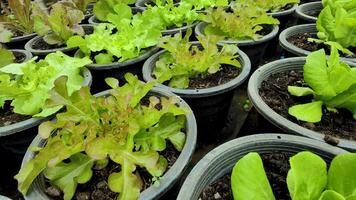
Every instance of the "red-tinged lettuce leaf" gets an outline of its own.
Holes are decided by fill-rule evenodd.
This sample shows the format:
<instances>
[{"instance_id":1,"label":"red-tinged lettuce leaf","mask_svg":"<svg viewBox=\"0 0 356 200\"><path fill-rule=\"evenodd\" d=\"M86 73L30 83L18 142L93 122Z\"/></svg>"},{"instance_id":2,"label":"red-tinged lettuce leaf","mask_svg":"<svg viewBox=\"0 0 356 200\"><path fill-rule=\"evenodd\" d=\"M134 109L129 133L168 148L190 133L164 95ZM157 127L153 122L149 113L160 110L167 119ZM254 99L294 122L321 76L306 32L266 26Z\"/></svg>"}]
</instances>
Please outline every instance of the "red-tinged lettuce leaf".
<instances>
[{"instance_id":1,"label":"red-tinged lettuce leaf","mask_svg":"<svg viewBox=\"0 0 356 200\"><path fill-rule=\"evenodd\" d=\"M34 19L35 23L34 26L35 30L39 35L44 36L44 41L51 45L55 45L55 44L59 45L63 44L71 37L75 35L84 35L84 29L78 24L84 19L84 15L82 11L72 6L69 6L63 3L59 2L54 4L51 8L50 13L42 8L41 8L39 4L34 4Z\"/></svg>"},{"instance_id":2,"label":"red-tinged lettuce leaf","mask_svg":"<svg viewBox=\"0 0 356 200\"><path fill-rule=\"evenodd\" d=\"M14 31L18 31L22 33L27 34L33 33L33 23L34 25L33 19L31 15L32 14L31 9L31 0L10 0L12 1L8 1L8 8L10 9L2 9L2 11L0 14L0 23L1 23L5 24L7 28L9 28ZM3 30L0 29L0 34Z\"/></svg>"}]
</instances>

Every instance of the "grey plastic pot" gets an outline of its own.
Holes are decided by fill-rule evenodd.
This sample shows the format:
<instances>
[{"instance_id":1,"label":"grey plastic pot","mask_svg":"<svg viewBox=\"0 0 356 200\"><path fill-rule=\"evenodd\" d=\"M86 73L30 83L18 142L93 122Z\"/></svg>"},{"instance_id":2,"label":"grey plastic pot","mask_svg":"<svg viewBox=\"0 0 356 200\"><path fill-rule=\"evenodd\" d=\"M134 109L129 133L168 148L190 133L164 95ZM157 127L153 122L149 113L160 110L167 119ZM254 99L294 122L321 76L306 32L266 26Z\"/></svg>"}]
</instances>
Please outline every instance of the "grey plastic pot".
<instances>
[{"instance_id":1,"label":"grey plastic pot","mask_svg":"<svg viewBox=\"0 0 356 200\"><path fill-rule=\"evenodd\" d=\"M301 25L298 25L288 28L281 32L279 36L279 43L284 50L285 50L294 56L306 56L310 54L311 52L300 48L290 43L287 39L290 37L300 34L306 33L310 33L316 35L317 33L316 24L305 24ZM354 58L342 57L343 60L347 61L356 62L356 58Z\"/></svg>"},{"instance_id":2,"label":"grey plastic pot","mask_svg":"<svg viewBox=\"0 0 356 200\"><path fill-rule=\"evenodd\" d=\"M98 20L100 19L97 19L95 15L91 15L90 17L89 15L88 23L91 24L98 24L103 23L107 23L109 22L105 22ZM133 14L140 13L144 11L144 9L139 7L131 7Z\"/></svg>"},{"instance_id":3,"label":"grey plastic pot","mask_svg":"<svg viewBox=\"0 0 356 200\"><path fill-rule=\"evenodd\" d=\"M288 133L296 134L300 135L324 142L324 134L305 128L287 119L280 115L267 105L259 94L259 89L263 81L269 79L267 78L273 74L294 70L302 70L305 63L305 57L298 57L294 58L289 58L272 62L265 65L260 68L254 72L249 81L248 86L248 95L251 102L259 113L266 119L275 125L283 130ZM340 141L336 146L343 148L354 151L356 151L356 142L348 140L342 139L336 139ZM356 67L355 63L347 62L351 66Z\"/></svg>"},{"instance_id":4,"label":"grey plastic pot","mask_svg":"<svg viewBox=\"0 0 356 200\"><path fill-rule=\"evenodd\" d=\"M93 76L93 83L91 89L91 91L95 93L110 89L105 82L105 78L109 77L113 77L118 79L120 83L125 83L124 75L127 73L131 73L138 76L142 80L142 66L144 61L160 49L157 47L151 47L144 53L136 58L131 59L123 62L117 62L109 64L90 64L86 66L91 72ZM74 55L81 58L81 52L79 49Z\"/></svg>"},{"instance_id":5,"label":"grey plastic pot","mask_svg":"<svg viewBox=\"0 0 356 200\"><path fill-rule=\"evenodd\" d=\"M298 23L316 23L317 19L317 17L311 16L310 13L312 12L316 12L320 13L320 12L323 8L321 1L317 2L312 2L299 5L296 10L296 15L298 18Z\"/></svg>"},{"instance_id":6,"label":"grey plastic pot","mask_svg":"<svg viewBox=\"0 0 356 200\"><path fill-rule=\"evenodd\" d=\"M36 49L33 48L34 43L35 43L39 41L44 39L43 38L42 36L37 36L33 38L26 43L24 48L28 51L37 56L45 56L51 53L55 53L53 52L59 51L63 52L67 54L74 53L77 48L62 47L58 48L50 49L46 50ZM85 30L89 30L93 28L93 25L92 25L85 24L81 25Z\"/></svg>"},{"instance_id":7,"label":"grey plastic pot","mask_svg":"<svg viewBox=\"0 0 356 200\"><path fill-rule=\"evenodd\" d=\"M21 49L11 49L10 51L14 53L16 53L24 55L25 57L23 61L24 62L28 61L29 60L33 57L31 53L28 51Z\"/></svg>"},{"instance_id":8,"label":"grey plastic pot","mask_svg":"<svg viewBox=\"0 0 356 200\"><path fill-rule=\"evenodd\" d=\"M192 170L186 179L178 195L177 200L198 200L201 193L205 188L216 181L223 176L231 173L233 168L237 161L250 152L257 152L261 154L277 151L285 152L293 154L303 151L310 151L322 157L326 162L330 162L336 155L346 153L347 151L326 144L321 142L302 137L283 134L258 134L232 140L219 146L204 156Z\"/></svg>"},{"instance_id":9,"label":"grey plastic pot","mask_svg":"<svg viewBox=\"0 0 356 200\"><path fill-rule=\"evenodd\" d=\"M268 13L272 16L276 18L281 19L284 17L284 18L289 15L292 15L295 11L298 6L298 4L294 4L288 9L276 12L274 12Z\"/></svg>"},{"instance_id":10,"label":"grey plastic pot","mask_svg":"<svg viewBox=\"0 0 356 200\"><path fill-rule=\"evenodd\" d=\"M23 156L28 146L33 139L37 133L37 129L39 124L49 119L54 116L50 116L45 118L35 118L33 117L23 121L19 122L6 126L0 127L0 143L3 148L12 153L16 155ZM82 73L84 77L84 81L82 85L85 86L90 86L91 84L92 78L91 74L89 70L83 67Z\"/></svg>"},{"instance_id":11,"label":"grey plastic pot","mask_svg":"<svg viewBox=\"0 0 356 200\"><path fill-rule=\"evenodd\" d=\"M270 41L278 34L278 30L279 30L278 26L271 26L271 30L270 33L257 40L224 40L219 42L219 44L223 45L224 44L237 44L240 49L247 54L251 61L251 64L253 71L258 67L261 62L263 57L269 41ZM205 35L205 34L204 30L208 23L204 22L200 22L195 28L195 34L198 35Z\"/></svg>"},{"instance_id":12,"label":"grey plastic pot","mask_svg":"<svg viewBox=\"0 0 356 200\"><path fill-rule=\"evenodd\" d=\"M163 176L160 180L160 184L159 187L152 186L143 191L140 195L139 200L152 200L157 199L169 190L178 180L186 168L192 157L195 149L197 137L197 130L196 123L194 115L191 111L189 105L180 98L178 96L179 100L179 105L184 108L191 112L186 115L186 134L187 136L185 144L178 158L174 164ZM40 175L32 184L27 195L25 197L26 200L50 200L50 198L46 195L44 191L45 185L45 179L43 175ZM155 87L151 90L149 94L154 95L169 97L176 95L162 88ZM32 142L30 146L36 146L41 147L45 145L46 141L37 136ZM33 152L28 150L25 155L23 160L23 164L27 162L32 159L35 155ZM96 96L108 96L110 91L105 91L95 95Z\"/></svg>"},{"instance_id":13,"label":"grey plastic pot","mask_svg":"<svg viewBox=\"0 0 356 200\"><path fill-rule=\"evenodd\" d=\"M238 59L242 66L242 70L239 76L228 82L214 87L202 89L182 89L172 88L162 84L157 84L157 86L173 92L184 99L191 107L194 112L197 119L199 134L199 142L204 143L210 143L219 139L220 139L218 133L223 127L226 121L227 114L233 97L233 90L244 82L248 78L251 67L250 61L247 55L239 49L238 54ZM167 51L162 50L149 58L143 65L143 79L146 81L154 80L152 73L156 63L161 55ZM193 45L201 46L198 42L192 42Z\"/></svg>"},{"instance_id":14,"label":"grey plastic pot","mask_svg":"<svg viewBox=\"0 0 356 200\"><path fill-rule=\"evenodd\" d=\"M5 196L0 195L0 200L11 200L11 199Z\"/></svg>"}]
</instances>

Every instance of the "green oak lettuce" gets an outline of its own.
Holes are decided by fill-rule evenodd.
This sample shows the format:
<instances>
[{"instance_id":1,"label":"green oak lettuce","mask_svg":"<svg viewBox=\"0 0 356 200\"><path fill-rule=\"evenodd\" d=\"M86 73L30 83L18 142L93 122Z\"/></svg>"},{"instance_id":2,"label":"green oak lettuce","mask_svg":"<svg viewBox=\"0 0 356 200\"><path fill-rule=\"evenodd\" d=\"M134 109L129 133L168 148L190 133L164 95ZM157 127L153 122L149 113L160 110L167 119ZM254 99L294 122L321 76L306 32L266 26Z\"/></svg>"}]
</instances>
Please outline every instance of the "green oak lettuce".
<instances>
[{"instance_id":1,"label":"green oak lettuce","mask_svg":"<svg viewBox=\"0 0 356 200\"><path fill-rule=\"evenodd\" d=\"M240 67L240 63L236 60L237 56L238 47L234 45L226 45L221 49L218 48L217 43L222 38L215 36L199 36L197 37L202 47L196 46L189 42L189 38L191 34L191 29L188 30L184 38L182 38L182 34L177 34L174 36L167 36L161 39L159 46L167 51L160 56L153 71L153 74L161 84L169 80L168 86L176 88L189 88L189 79L205 74L213 74L221 70L222 65L225 64L235 67Z\"/></svg>"},{"instance_id":2,"label":"green oak lettuce","mask_svg":"<svg viewBox=\"0 0 356 200\"><path fill-rule=\"evenodd\" d=\"M56 121L43 122L39 127L39 135L47 141L46 145L38 151L36 157L24 164L15 178L18 180L18 188L25 195L33 181L42 172L52 185L59 187L64 193L64 200L72 199L78 184L84 184L91 179L93 166L99 166L102 170L110 160L120 167L109 175L107 182L110 190L119 194L117 200L133 200L138 199L142 186L140 175L136 169L140 167L146 170L155 181L165 173L168 164L167 159L160 154L166 147L167 140L171 142L178 150L182 150L186 137L182 131L185 126L185 110L177 106L179 100L175 97L146 96L153 87L155 82L144 83L132 74L125 74L127 83L119 88L117 79L107 78L106 82L113 88L107 97L96 97L90 94L89 87L84 87L70 95L67 91L67 77L63 76L56 80L55 87L51 92L51 98L46 102L47 107L65 106L65 112L57 114ZM142 98L146 98L146 104L142 104ZM51 135L52 131L56 131L56 135Z\"/></svg>"},{"instance_id":3,"label":"green oak lettuce","mask_svg":"<svg viewBox=\"0 0 356 200\"><path fill-rule=\"evenodd\" d=\"M100 64L107 64L116 61L123 62L127 60L135 58L144 53L147 49L156 45L161 35L160 30L152 25L148 22L149 18L144 17L139 14L133 15L130 7L124 4L120 4L115 7L117 14L108 14L108 20L113 24L108 24L104 23L94 27L94 33L84 36L72 36L67 42L68 47L79 47L82 53L87 56L94 55L95 63Z\"/></svg>"},{"instance_id":4,"label":"green oak lettuce","mask_svg":"<svg viewBox=\"0 0 356 200\"><path fill-rule=\"evenodd\" d=\"M84 79L81 73L81 69L92 61L88 58L78 59L80 58L72 58L60 52L51 54L47 55L45 59L35 62L36 58L20 64L16 63L10 64L0 68L0 107L4 106L5 101L10 101L14 112L23 115L29 115L43 117L50 115L59 110L59 107L48 109L44 108L45 101L50 97L49 92L54 86L54 81L59 77L64 75L68 77L67 87L70 94L79 89L80 89Z\"/></svg>"},{"instance_id":5,"label":"green oak lettuce","mask_svg":"<svg viewBox=\"0 0 356 200\"><path fill-rule=\"evenodd\" d=\"M312 53L307 57L304 67L304 79L309 87L288 86L289 93L295 96L300 96L313 95L313 101L305 104L296 105L289 108L289 114L295 117L299 120L315 123L320 121L322 117L322 109L324 105L328 110L336 112L340 108L346 109L353 113L353 116L356 120L356 70L345 63L340 61L338 51L336 47L332 47L330 59L326 58L325 52L323 49Z\"/></svg>"},{"instance_id":6,"label":"green oak lettuce","mask_svg":"<svg viewBox=\"0 0 356 200\"><path fill-rule=\"evenodd\" d=\"M264 10L267 12L278 12L283 11L284 8L289 5L294 4L299 4L300 2L300 0L236 0L232 2L234 3L247 4L248 4L253 6Z\"/></svg>"},{"instance_id":7,"label":"green oak lettuce","mask_svg":"<svg viewBox=\"0 0 356 200\"><path fill-rule=\"evenodd\" d=\"M136 0L98 0L94 6L93 11L93 12L96 17L97 18L102 21L106 21L108 19L106 19L108 14L114 14L116 13L115 8L117 5L122 4L126 4L124 5L131 4L132 4L136 2Z\"/></svg>"},{"instance_id":8,"label":"green oak lettuce","mask_svg":"<svg viewBox=\"0 0 356 200\"><path fill-rule=\"evenodd\" d=\"M223 8L219 7L216 9L209 9L203 19L207 23L208 23L204 30L206 35L216 35L223 36L227 39L236 40L256 40L262 37L259 31L263 30L263 25L274 25L279 24L279 21L270 16L264 11L256 8L256 7L248 5L236 4L233 13L226 12Z\"/></svg>"},{"instance_id":9,"label":"green oak lettuce","mask_svg":"<svg viewBox=\"0 0 356 200\"><path fill-rule=\"evenodd\" d=\"M337 155L332 161L328 171L326 162L319 156L310 152L305 151L297 154L291 157L289 162L291 167L288 173L286 182L292 200L356 200L356 154L352 153ZM234 200L275 200L273 193L265 172L261 158L258 153L251 152L239 160L234 166L231 177L231 184Z\"/></svg>"}]
</instances>

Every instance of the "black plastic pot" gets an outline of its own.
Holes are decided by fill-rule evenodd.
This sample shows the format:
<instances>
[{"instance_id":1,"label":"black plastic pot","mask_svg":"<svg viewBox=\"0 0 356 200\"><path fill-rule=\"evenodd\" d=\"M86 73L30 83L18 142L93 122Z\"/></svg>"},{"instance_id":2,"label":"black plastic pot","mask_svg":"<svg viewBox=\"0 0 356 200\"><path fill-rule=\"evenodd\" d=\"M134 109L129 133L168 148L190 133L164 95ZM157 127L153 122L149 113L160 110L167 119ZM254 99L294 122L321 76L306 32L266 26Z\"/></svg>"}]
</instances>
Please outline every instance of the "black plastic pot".
<instances>
[{"instance_id":1,"label":"black plastic pot","mask_svg":"<svg viewBox=\"0 0 356 200\"><path fill-rule=\"evenodd\" d=\"M249 81L248 88L248 95L251 102L259 113L266 119L286 132L300 135L324 142L324 134L305 128L287 119L280 115L272 109L264 102L262 98L259 94L259 89L263 81L268 79L268 77L274 74L287 71L296 70L302 70L305 63L306 57L298 57L296 58L291 58L275 61L267 64L263 66L254 72ZM343 139L336 139L340 141L336 146L343 148L353 151L356 151L356 141L352 141ZM347 62L351 66L356 67L355 63Z\"/></svg>"},{"instance_id":2,"label":"black plastic pot","mask_svg":"<svg viewBox=\"0 0 356 200\"><path fill-rule=\"evenodd\" d=\"M257 152L261 154L266 153L271 153L275 151L287 152L293 154L303 151L310 151L322 157L328 164L336 155L346 153L347 151L326 144L321 142L302 137L282 134L259 134L240 138L230 141L221 145L210 152L195 166L186 179L179 193L177 200L198 200L201 193L205 188L216 181L223 176L231 173L233 168L237 161L250 152Z\"/></svg>"},{"instance_id":3,"label":"black plastic pot","mask_svg":"<svg viewBox=\"0 0 356 200\"><path fill-rule=\"evenodd\" d=\"M35 33L31 33L33 34L29 34L22 36L13 37L10 42L5 43L6 47L8 47L10 49L23 49L25 45L28 41L38 35Z\"/></svg>"},{"instance_id":4,"label":"black plastic pot","mask_svg":"<svg viewBox=\"0 0 356 200\"><path fill-rule=\"evenodd\" d=\"M146 52L136 58L125 61L121 63L117 62L109 64L90 64L86 66L91 72L93 77L93 83L91 89L93 93L101 92L105 90L110 89L108 85L105 82L105 78L109 77L113 77L118 79L121 84L125 82L124 75L127 73L131 73L138 76L141 81L142 79L142 66L145 60L155 53L160 49L156 47L148 48ZM80 49L74 55L78 57L82 57Z\"/></svg>"},{"instance_id":5,"label":"black plastic pot","mask_svg":"<svg viewBox=\"0 0 356 200\"><path fill-rule=\"evenodd\" d=\"M233 90L244 82L247 78L250 72L250 61L246 54L239 50L238 52L239 56L238 59L242 66L242 70L239 76L227 83L214 87L203 89L182 89L172 88L162 84L158 84L158 86L171 91L184 99L191 107L197 119L199 133L198 137L198 141L204 143L210 143L219 139L223 139L218 134L224 126L233 95ZM152 72L159 57L166 50L162 50L149 58L144 64L143 69L143 77L145 81L153 81ZM199 45L199 42L191 42L195 45Z\"/></svg>"},{"instance_id":6,"label":"black plastic pot","mask_svg":"<svg viewBox=\"0 0 356 200\"><path fill-rule=\"evenodd\" d=\"M54 116L50 116L45 118L35 118L33 117L23 121L19 122L6 126L0 127L0 143L1 147L10 153L21 158L22 158L24 154L30 143L37 134L38 125ZM83 67L82 73L85 79L84 78L83 86L90 86L91 84L92 78L91 74L89 70Z\"/></svg>"},{"instance_id":7,"label":"black plastic pot","mask_svg":"<svg viewBox=\"0 0 356 200\"><path fill-rule=\"evenodd\" d=\"M279 36L279 43L283 49L287 51L290 55L291 56L306 56L310 54L311 52L300 48L292 44L287 40L288 38L299 34L308 33L315 35L317 34L316 24L305 24L301 25L298 25L288 28L281 32ZM342 57L342 59L347 61L356 62L356 58ZM287 56L289 56L288 53Z\"/></svg>"},{"instance_id":8,"label":"black plastic pot","mask_svg":"<svg viewBox=\"0 0 356 200\"><path fill-rule=\"evenodd\" d=\"M24 48L28 51L37 56L44 57L49 54L58 51L60 51L70 55L70 54L74 53L77 48L62 47L58 48L50 49L46 50L36 49L33 48L33 45L37 42L44 39L43 38L42 36L37 36L33 38L26 43ZM82 26L87 33L87 31L89 32L93 29L93 25L90 25L84 24L80 26Z\"/></svg>"},{"instance_id":9,"label":"black plastic pot","mask_svg":"<svg viewBox=\"0 0 356 200\"><path fill-rule=\"evenodd\" d=\"M247 54L251 61L251 65L253 71L258 67L262 60L269 42L270 41L277 35L279 29L278 26L269 26L270 28L270 33L255 41L253 40L224 40L219 42L219 44L237 44L240 49ZM207 23L205 22L201 22L196 26L195 30L195 34L198 35L205 35L204 30L207 25Z\"/></svg>"},{"instance_id":10,"label":"black plastic pot","mask_svg":"<svg viewBox=\"0 0 356 200\"><path fill-rule=\"evenodd\" d=\"M178 180L190 161L193 155L195 149L197 137L197 131L195 118L189 107L189 105L180 98L178 97L180 100L179 105L187 109L191 113L186 115L186 133L187 135L186 142L183 149L178 158L174 164L163 176L160 180L159 187L152 186L143 191L140 195L139 200L150 200L157 199L169 190ZM40 175L33 183L28 193L25 197L26 200L50 200L50 198L46 195L44 191L45 185L45 179L43 175ZM164 89L155 87L151 90L150 94L155 95L169 97L176 95ZM46 141L37 136L30 145L35 146L41 147L45 145ZM33 152L28 150L23 160L23 164L32 159L35 155ZM105 91L96 95L97 96L105 96L109 95L109 91Z\"/></svg>"},{"instance_id":11,"label":"black plastic pot","mask_svg":"<svg viewBox=\"0 0 356 200\"><path fill-rule=\"evenodd\" d=\"M320 13L320 12L323 8L322 2L320 1L316 2L312 2L299 5L296 10L296 15L298 18L298 24L312 23L316 23L317 19L318 18L311 15L309 14L312 13Z\"/></svg>"},{"instance_id":12,"label":"black plastic pot","mask_svg":"<svg viewBox=\"0 0 356 200\"><path fill-rule=\"evenodd\" d=\"M29 60L33 57L31 53L28 51L21 49L11 49L10 51L14 53L21 54L26 57L24 58L23 62L25 62Z\"/></svg>"}]
</instances>

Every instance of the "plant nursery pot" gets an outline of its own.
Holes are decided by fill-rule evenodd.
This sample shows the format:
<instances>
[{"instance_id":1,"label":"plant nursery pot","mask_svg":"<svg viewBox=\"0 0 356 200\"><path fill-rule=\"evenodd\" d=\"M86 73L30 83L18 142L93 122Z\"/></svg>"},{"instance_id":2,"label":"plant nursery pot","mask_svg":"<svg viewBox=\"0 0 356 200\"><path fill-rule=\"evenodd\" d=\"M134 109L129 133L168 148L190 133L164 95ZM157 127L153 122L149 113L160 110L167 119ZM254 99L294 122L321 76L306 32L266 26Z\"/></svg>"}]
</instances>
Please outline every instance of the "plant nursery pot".
<instances>
[{"instance_id":1,"label":"plant nursery pot","mask_svg":"<svg viewBox=\"0 0 356 200\"><path fill-rule=\"evenodd\" d=\"M169 190L180 177L186 168L192 157L195 149L197 137L197 132L196 123L194 115L191 111L189 105L180 98L178 96L180 106L191 112L186 115L186 134L187 136L185 144L178 158L174 164L160 179L160 183L158 187L152 186L141 192L139 200L150 200L157 199ZM52 199L45 194L45 179L43 175L40 175L32 184L25 198L27 200L49 200ZM166 89L156 87L151 90L149 94L160 96L170 97L172 96L177 96ZM45 144L47 142L38 136L32 141L31 146L43 147ZM32 159L35 155L33 152L28 150L25 155L23 160L23 164ZM105 91L95 95L99 97L102 96L108 96L110 91Z\"/></svg>"},{"instance_id":2,"label":"plant nursery pot","mask_svg":"<svg viewBox=\"0 0 356 200\"><path fill-rule=\"evenodd\" d=\"M38 126L41 123L49 119L54 116L50 116L45 118L38 118L32 117L16 123L11 124L6 126L0 127L0 144L6 151L22 158L26 151L26 150L33 139L37 134ZM84 77L84 81L82 85L85 86L90 86L91 84L92 78L91 74L89 70L83 67L82 73Z\"/></svg>"},{"instance_id":3,"label":"plant nursery pot","mask_svg":"<svg viewBox=\"0 0 356 200\"><path fill-rule=\"evenodd\" d=\"M64 46L62 47L54 47L50 49L39 49L34 47L35 44L41 43L45 43L42 36L37 36L33 38L26 43L24 48L28 51L30 51L33 55L37 56L44 57L49 54L54 52L59 51L63 52L67 54L71 54L74 53L77 48L76 47L72 48L67 47L64 43ZM91 32L93 29L93 25L83 24L85 25L80 25L84 28L85 32Z\"/></svg>"},{"instance_id":4,"label":"plant nursery pot","mask_svg":"<svg viewBox=\"0 0 356 200\"><path fill-rule=\"evenodd\" d=\"M105 78L109 77L113 77L119 80L120 84L125 82L124 75L129 72L138 76L142 81L142 66L144 61L160 49L157 47L148 48L146 52L136 58L131 59L123 62L122 63L118 62L113 63L109 64L92 64L85 66L91 71L93 78L93 83L91 89L93 93L101 92L105 90L110 89L105 82ZM83 55L79 49L75 54L76 57L82 57Z\"/></svg>"},{"instance_id":5,"label":"plant nursery pot","mask_svg":"<svg viewBox=\"0 0 356 200\"><path fill-rule=\"evenodd\" d=\"M237 161L250 152L256 152L262 155L268 153L272 154L275 152L288 153L292 155L302 151L309 151L320 156L329 164L336 155L346 153L347 151L326 144L321 142L302 137L282 134L258 134L232 140L219 146L203 157L189 174L180 190L177 200L198 200L203 190L223 177L231 174L233 168ZM230 180L228 184L230 188Z\"/></svg>"},{"instance_id":6,"label":"plant nursery pot","mask_svg":"<svg viewBox=\"0 0 356 200\"><path fill-rule=\"evenodd\" d=\"M316 2L312 2L299 5L296 9L296 15L298 18L298 24L312 23L316 23L317 19L317 18L319 14L323 8L322 2L320 1Z\"/></svg>"},{"instance_id":7,"label":"plant nursery pot","mask_svg":"<svg viewBox=\"0 0 356 200\"><path fill-rule=\"evenodd\" d=\"M269 106L260 94L263 82L268 80L269 77L276 74L286 72L291 72L292 70L297 73L298 71L302 71L304 65L306 61L306 57L297 57L295 58L289 58L276 61L267 64L263 66L254 72L249 81L248 86L248 95L251 102L259 113L265 118L273 124L285 131L285 132L300 135L317 140L322 142L326 142L339 147L353 151L356 151L356 141L349 140L345 139L340 139L335 137L330 134L324 134L305 127L313 127L318 125L316 124L307 123L303 124L298 124L294 118L289 115L285 117L278 113ZM282 85L278 85L275 87L279 87L279 91L284 94L289 92L281 89ZM356 65L355 63L348 62L349 65L355 67ZM283 101L281 104L288 103ZM273 78L278 80L278 77ZM289 119L286 117L291 117ZM324 123L321 125L324 126Z\"/></svg>"},{"instance_id":8,"label":"plant nursery pot","mask_svg":"<svg viewBox=\"0 0 356 200\"><path fill-rule=\"evenodd\" d=\"M224 40L219 42L220 45L227 44L237 44L240 49L247 54L251 61L252 70L254 71L260 64L262 60L269 42L278 34L278 30L279 30L278 26L270 26L271 28L269 33L261 38L257 40ZM208 23L204 22L200 22L195 28L195 34L198 35L205 35L204 30Z\"/></svg>"},{"instance_id":9,"label":"plant nursery pot","mask_svg":"<svg viewBox=\"0 0 356 200\"><path fill-rule=\"evenodd\" d=\"M10 49L10 50L14 55L16 59L14 60L18 63L20 63L25 62L29 60L33 57L31 53L28 51L21 49Z\"/></svg>"},{"instance_id":10,"label":"plant nursery pot","mask_svg":"<svg viewBox=\"0 0 356 200\"><path fill-rule=\"evenodd\" d=\"M90 15L88 18L88 23L91 24L109 23L110 22L105 22L101 21L98 19L97 19L95 15ZM144 11L145 10L140 7L131 7L133 14L135 14L140 13Z\"/></svg>"},{"instance_id":11,"label":"plant nursery pot","mask_svg":"<svg viewBox=\"0 0 356 200\"><path fill-rule=\"evenodd\" d=\"M0 195L0 200L11 200L11 199L5 196Z\"/></svg>"},{"instance_id":12,"label":"plant nursery pot","mask_svg":"<svg viewBox=\"0 0 356 200\"><path fill-rule=\"evenodd\" d=\"M304 34L308 34L313 36L316 37L317 32L318 32L316 28L316 24L304 24L302 25L298 25L291 27L288 28L281 32L279 36L279 43L283 49L289 53L290 55L287 54L288 57L293 56L306 56L313 52L299 47L293 44L289 41L287 40L292 37L303 36ZM356 58L354 57L342 57L342 59L347 61L356 62ZM305 44L311 44L307 41L307 37L305 40Z\"/></svg>"},{"instance_id":13,"label":"plant nursery pot","mask_svg":"<svg viewBox=\"0 0 356 200\"><path fill-rule=\"evenodd\" d=\"M197 119L199 133L198 137L198 141L202 143L210 143L219 139L224 139L219 137L219 132L224 127L233 95L233 90L244 82L247 78L250 72L251 65L247 55L239 49L238 53L239 57L237 58L241 64L242 68L240 73L237 77L226 83L214 87L201 89L179 89L170 87L163 84L157 84L157 85L176 94L184 99L191 107ZM149 81L154 80L152 72L159 57L166 50L162 50L149 58L143 65L143 77L145 81ZM191 42L195 45L201 45L197 42Z\"/></svg>"},{"instance_id":14,"label":"plant nursery pot","mask_svg":"<svg viewBox=\"0 0 356 200\"><path fill-rule=\"evenodd\" d=\"M31 39L35 37L36 36L38 35L35 33L31 33L33 34L28 34L21 36L13 37L10 42L5 43L6 46L10 49L24 49L25 44Z\"/></svg>"}]
</instances>

